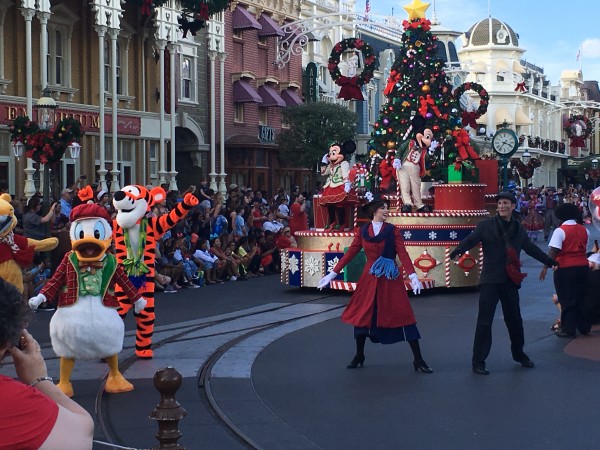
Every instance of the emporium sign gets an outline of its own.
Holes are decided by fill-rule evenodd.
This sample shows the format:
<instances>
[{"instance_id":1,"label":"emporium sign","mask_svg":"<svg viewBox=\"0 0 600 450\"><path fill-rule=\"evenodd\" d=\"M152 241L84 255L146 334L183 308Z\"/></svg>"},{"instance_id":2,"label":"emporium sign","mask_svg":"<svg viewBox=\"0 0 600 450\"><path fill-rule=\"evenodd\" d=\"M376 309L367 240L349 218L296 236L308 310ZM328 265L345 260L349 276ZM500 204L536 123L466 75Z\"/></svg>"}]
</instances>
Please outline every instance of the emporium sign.
<instances>
[{"instance_id":1,"label":"emporium sign","mask_svg":"<svg viewBox=\"0 0 600 450\"><path fill-rule=\"evenodd\" d=\"M71 117L79 121L83 132L99 133L99 113L96 111L82 111L59 107L55 111L54 123L57 123L66 118ZM117 124L117 134L124 135L141 136L141 118L139 117L124 115L118 115ZM16 117L27 115L26 108L23 104L0 102L0 124L10 126ZM112 133L112 116L105 113L105 133ZM37 123L37 109L33 108L31 119Z\"/></svg>"}]
</instances>

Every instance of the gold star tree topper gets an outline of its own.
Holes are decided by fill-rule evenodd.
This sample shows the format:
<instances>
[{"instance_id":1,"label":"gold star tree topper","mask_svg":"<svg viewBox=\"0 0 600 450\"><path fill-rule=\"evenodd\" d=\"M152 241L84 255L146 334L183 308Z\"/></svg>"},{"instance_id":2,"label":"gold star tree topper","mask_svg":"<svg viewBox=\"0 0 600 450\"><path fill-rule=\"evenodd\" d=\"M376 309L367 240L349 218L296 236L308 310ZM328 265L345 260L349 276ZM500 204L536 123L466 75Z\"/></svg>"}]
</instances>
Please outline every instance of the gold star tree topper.
<instances>
[{"instance_id":1,"label":"gold star tree topper","mask_svg":"<svg viewBox=\"0 0 600 450\"><path fill-rule=\"evenodd\" d=\"M411 4L402 7L404 8L408 14L410 20L416 19L425 18L425 11L429 8L430 4L429 3L425 3L420 0L412 0Z\"/></svg>"}]
</instances>

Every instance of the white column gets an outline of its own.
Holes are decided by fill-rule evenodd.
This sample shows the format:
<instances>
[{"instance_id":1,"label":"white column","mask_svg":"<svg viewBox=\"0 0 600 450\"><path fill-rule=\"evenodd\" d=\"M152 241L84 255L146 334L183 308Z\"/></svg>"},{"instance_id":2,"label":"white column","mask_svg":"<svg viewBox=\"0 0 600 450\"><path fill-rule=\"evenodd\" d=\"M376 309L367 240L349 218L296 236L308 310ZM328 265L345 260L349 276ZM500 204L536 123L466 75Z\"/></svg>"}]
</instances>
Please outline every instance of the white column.
<instances>
[{"instance_id":1,"label":"white column","mask_svg":"<svg viewBox=\"0 0 600 450\"><path fill-rule=\"evenodd\" d=\"M32 20L36 11L28 8L24 8L20 10L25 19L26 31L26 40L25 44L26 56L26 108L27 114L30 119L33 119L32 114L33 110L32 87ZM26 175L24 190L24 194L28 201L36 192L33 176L35 170L33 167L33 162L30 158L26 158L26 169L24 170Z\"/></svg>"},{"instance_id":2,"label":"white column","mask_svg":"<svg viewBox=\"0 0 600 450\"><path fill-rule=\"evenodd\" d=\"M50 17L49 13L42 12L38 12L37 15L40 22L41 47L40 52L40 72L41 86L42 90L47 87L48 69L47 65L48 43L47 24Z\"/></svg>"},{"instance_id":3,"label":"white column","mask_svg":"<svg viewBox=\"0 0 600 450\"><path fill-rule=\"evenodd\" d=\"M225 166L225 150L224 127L224 62L226 57L226 53L219 53L220 69L219 100L220 104L219 108L220 112L220 166L221 170L219 176L220 176L219 191L225 196L227 193Z\"/></svg>"},{"instance_id":4,"label":"white column","mask_svg":"<svg viewBox=\"0 0 600 450\"><path fill-rule=\"evenodd\" d=\"M119 30L115 29L110 29L109 34L111 41L111 72L112 84L111 88L112 100L112 168L111 173L112 179L110 189L111 193L120 190L119 178L120 172L117 165L119 160L118 155L118 106L117 77L117 41Z\"/></svg>"},{"instance_id":5,"label":"white column","mask_svg":"<svg viewBox=\"0 0 600 450\"><path fill-rule=\"evenodd\" d=\"M165 106L164 97L164 84L165 54L165 50L166 42L162 40L157 40L157 44L159 47L160 65L159 63L160 71L160 91L159 89L160 97L159 101L160 115L159 132L160 138L159 157L160 161L159 174L159 180L160 184L166 183L166 173L167 175L165 164L165 135L164 130L165 114L164 110Z\"/></svg>"},{"instance_id":6,"label":"white column","mask_svg":"<svg viewBox=\"0 0 600 450\"><path fill-rule=\"evenodd\" d=\"M107 174L105 156L105 86L104 67L105 63L104 58L104 44L106 31L106 27L98 26L95 28L99 38L98 40L99 44L99 93L99 141L100 167L98 171L100 182L100 189L107 191L106 174Z\"/></svg>"},{"instance_id":7,"label":"white column","mask_svg":"<svg viewBox=\"0 0 600 450\"><path fill-rule=\"evenodd\" d=\"M217 190L216 175L217 177L216 168L216 154L215 149L216 133L216 129L215 92L215 63L216 55L214 51L209 51L208 54L210 62L210 115L210 151L211 171L209 175L210 179L210 188L216 191Z\"/></svg>"},{"instance_id":8,"label":"white column","mask_svg":"<svg viewBox=\"0 0 600 450\"><path fill-rule=\"evenodd\" d=\"M170 177L169 190L174 191L178 190L176 179L177 174L176 167L176 141L175 137L176 127L176 93L175 91L176 87L175 78L176 74L175 65L175 53L177 49L177 45L171 44L169 46L170 68L170 95L171 137L170 170Z\"/></svg>"}]
</instances>

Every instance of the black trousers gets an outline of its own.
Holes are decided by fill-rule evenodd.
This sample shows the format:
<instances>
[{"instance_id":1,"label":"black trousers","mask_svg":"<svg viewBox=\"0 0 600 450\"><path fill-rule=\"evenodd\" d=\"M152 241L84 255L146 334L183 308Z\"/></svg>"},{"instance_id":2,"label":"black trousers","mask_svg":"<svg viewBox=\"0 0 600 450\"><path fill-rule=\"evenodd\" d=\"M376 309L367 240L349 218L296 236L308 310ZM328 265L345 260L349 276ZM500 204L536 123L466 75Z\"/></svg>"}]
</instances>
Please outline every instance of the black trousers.
<instances>
[{"instance_id":1,"label":"black trousers","mask_svg":"<svg viewBox=\"0 0 600 450\"><path fill-rule=\"evenodd\" d=\"M554 272L554 282L556 291L561 308L561 330L566 333L575 335L576 329L585 334L589 333L591 329L591 324L589 320L583 313L582 309L586 293L588 268L587 266L576 266L572 267L560 268Z\"/></svg>"},{"instance_id":2,"label":"black trousers","mask_svg":"<svg viewBox=\"0 0 600 450\"><path fill-rule=\"evenodd\" d=\"M492 343L492 325L495 312L498 301L501 302L502 309L506 326L508 330L511 343L511 352L514 359L519 360L523 354L524 338L524 332L519 303L519 295L517 286L509 280L503 283L497 283L483 284L480 286L479 309L474 341L472 362L474 366L485 366L485 361L489 354Z\"/></svg>"}]
</instances>

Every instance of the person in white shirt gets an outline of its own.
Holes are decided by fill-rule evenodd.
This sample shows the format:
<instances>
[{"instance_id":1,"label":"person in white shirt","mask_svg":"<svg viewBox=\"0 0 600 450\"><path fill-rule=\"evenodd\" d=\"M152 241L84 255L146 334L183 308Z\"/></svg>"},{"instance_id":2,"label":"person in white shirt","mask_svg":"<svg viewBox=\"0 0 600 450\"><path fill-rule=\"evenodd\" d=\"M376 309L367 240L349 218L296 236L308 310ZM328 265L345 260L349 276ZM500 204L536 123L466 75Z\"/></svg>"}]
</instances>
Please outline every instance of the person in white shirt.
<instances>
[{"instance_id":1,"label":"person in white shirt","mask_svg":"<svg viewBox=\"0 0 600 450\"><path fill-rule=\"evenodd\" d=\"M270 231L274 233L279 233L284 227L284 225L280 222L275 219L275 214L271 212L268 215L268 219L265 223L264 221L263 227L264 231Z\"/></svg>"},{"instance_id":2,"label":"person in white shirt","mask_svg":"<svg viewBox=\"0 0 600 450\"><path fill-rule=\"evenodd\" d=\"M193 257L200 261L204 267L205 281L207 285L219 283L223 283L219 279L219 269L218 258L208 250L208 242L204 239L198 241Z\"/></svg>"},{"instance_id":3,"label":"person in white shirt","mask_svg":"<svg viewBox=\"0 0 600 450\"><path fill-rule=\"evenodd\" d=\"M279 201L280 203L278 207L276 215L278 219L282 222L283 226L288 226L288 222L290 213L290 210L288 205L289 201L287 197L280 197Z\"/></svg>"}]
</instances>

